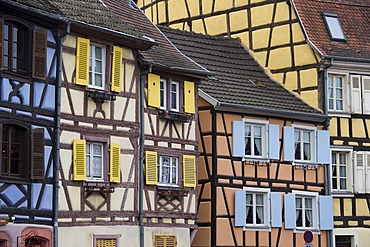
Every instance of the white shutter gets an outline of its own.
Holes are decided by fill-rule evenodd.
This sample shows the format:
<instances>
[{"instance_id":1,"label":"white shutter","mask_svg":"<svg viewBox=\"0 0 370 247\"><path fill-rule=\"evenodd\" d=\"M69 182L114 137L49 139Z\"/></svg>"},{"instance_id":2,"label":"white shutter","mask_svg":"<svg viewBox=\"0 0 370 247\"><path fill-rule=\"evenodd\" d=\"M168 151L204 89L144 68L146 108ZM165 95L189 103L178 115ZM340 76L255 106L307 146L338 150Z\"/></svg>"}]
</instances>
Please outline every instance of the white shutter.
<instances>
[{"instance_id":1,"label":"white shutter","mask_svg":"<svg viewBox=\"0 0 370 247\"><path fill-rule=\"evenodd\" d=\"M370 112L370 77L363 76L362 78L363 94L363 113L365 114L369 114Z\"/></svg>"},{"instance_id":2,"label":"white shutter","mask_svg":"<svg viewBox=\"0 0 370 247\"><path fill-rule=\"evenodd\" d=\"M364 161L365 178L365 191L366 193L370 193L370 153L368 152L365 153L366 161L365 163Z\"/></svg>"},{"instance_id":3,"label":"white shutter","mask_svg":"<svg viewBox=\"0 0 370 247\"><path fill-rule=\"evenodd\" d=\"M352 98L352 105L351 103L352 109L352 113L362 113L362 106L361 93L361 89L360 76L351 76L351 80Z\"/></svg>"},{"instance_id":4,"label":"white shutter","mask_svg":"<svg viewBox=\"0 0 370 247\"><path fill-rule=\"evenodd\" d=\"M364 152L356 152L355 155L355 192L358 193L365 193L365 165Z\"/></svg>"}]
</instances>

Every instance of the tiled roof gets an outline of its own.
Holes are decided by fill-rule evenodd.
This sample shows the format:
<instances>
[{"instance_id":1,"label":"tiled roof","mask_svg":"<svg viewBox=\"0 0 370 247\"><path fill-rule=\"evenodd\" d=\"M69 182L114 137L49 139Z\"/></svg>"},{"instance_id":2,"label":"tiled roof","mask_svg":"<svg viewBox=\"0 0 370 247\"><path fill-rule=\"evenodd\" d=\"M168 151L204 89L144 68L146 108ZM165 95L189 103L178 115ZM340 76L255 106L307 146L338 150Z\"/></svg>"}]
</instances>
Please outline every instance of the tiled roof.
<instances>
[{"instance_id":1,"label":"tiled roof","mask_svg":"<svg viewBox=\"0 0 370 247\"><path fill-rule=\"evenodd\" d=\"M298 12L300 18L310 40L324 56L330 56L350 58L361 59L370 59L370 0L292 0ZM332 41L325 24L322 14L324 12L337 13L347 42L336 41Z\"/></svg>"},{"instance_id":2,"label":"tiled roof","mask_svg":"<svg viewBox=\"0 0 370 247\"><path fill-rule=\"evenodd\" d=\"M203 81L200 86L201 90L222 104L233 105L237 108L248 107L267 112L286 112L287 114L302 113L316 114L321 115L320 111L308 105L286 89L280 84L272 80L259 65L244 47L235 39L198 34L160 26L160 28L163 32L178 48L178 49L213 73L215 74L207 80Z\"/></svg>"},{"instance_id":3,"label":"tiled roof","mask_svg":"<svg viewBox=\"0 0 370 247\"><path fill-rule=\"evenodd\" d=\"M11 3L13 6L18 4L29 7L30 11L35 10L40 10L46 13L50 13L57 17L62 17L75 23L81 23L90 25L110 31L113 33L120 33L138 40L149 40L145 37L153 38L157 44L145 51L139 51L144 61L158 67L171 70L203 75L208 73L208 72L179 52L165 37L135 4L129 5L127 0L0 0L0 3Z\"/></svg>"}]
</instances>

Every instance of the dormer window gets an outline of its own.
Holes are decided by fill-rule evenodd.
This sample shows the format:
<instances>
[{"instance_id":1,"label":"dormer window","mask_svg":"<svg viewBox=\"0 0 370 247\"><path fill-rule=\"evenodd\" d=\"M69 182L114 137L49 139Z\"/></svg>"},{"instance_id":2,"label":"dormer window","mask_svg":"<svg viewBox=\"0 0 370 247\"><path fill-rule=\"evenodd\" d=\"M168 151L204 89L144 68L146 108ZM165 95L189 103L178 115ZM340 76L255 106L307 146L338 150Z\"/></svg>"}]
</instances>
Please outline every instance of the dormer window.
<instances>
[{"instance_id":1,"label":"dormer window","mask_svg":"<svg viewBox=\"0 0 370 247\"><path fill-rule=\"evenodd\" d=\"M330 35L331 40L338 41L346 41L346 40L342 27L340 23L338 14L334 13L323 13L323 15L327 29Z\"/></svg>"}]
</instances>

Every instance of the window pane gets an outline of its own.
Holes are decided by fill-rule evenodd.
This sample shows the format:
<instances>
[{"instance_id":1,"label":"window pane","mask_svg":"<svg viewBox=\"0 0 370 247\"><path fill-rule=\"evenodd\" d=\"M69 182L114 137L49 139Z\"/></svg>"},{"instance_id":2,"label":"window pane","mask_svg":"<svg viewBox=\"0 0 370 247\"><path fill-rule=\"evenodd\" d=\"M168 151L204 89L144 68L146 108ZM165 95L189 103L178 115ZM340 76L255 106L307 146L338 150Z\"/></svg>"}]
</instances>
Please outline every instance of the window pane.
<instances>
[{"instance_id":1,"label":"window pane","mask_svg":"<svg viewBox=\"0 0 370 247\"><path fill-rule=\"evenodd\" d=\"M263 205L264 204L263 201L263 194L256 194L256 205Z\"/></svg>"},{"instance_id":2,"label":"window pane","mask_svg":"<svg viewBox=\"0 0 370 247\"><path fill-rule=\"evenodd\" d=\"M91 163L90 165L91 160L90 162L90 157L91 156L87 155L86 160L86 176L89 177L91 176L90 169L90 167Z\"/></svg>"},{"instance_id":3,"label":"window pane","mask_svg":"<svg viewBox=\"0 0 370 247\"><path fill-rule=\"evenodd\" d=\"M102 150L103 146L99 144L94 144L93 147L93 155L102 155Z\"/></svg>"},{"instance_id":4,"label":"window pane","mask_svg":"<svg viewBox=\"0 0 370 247\"><path fill-rule=\"evenodd\" d=\"M305 198L305 208L308 209L312 209L312 198Z\"/></svg>"},{"instance_id":5,"label":"window pane","mask_svg":"<svg viewBox=\"0 0 370 247\"><path fill-rule=\"evenodd\" d=\"M96 74L95 77L95 86L102 87L102 75Z\"/></svg>"},{"instance_id":6,"label":"window pane","mask_svg":"<svg viewBox=\"0 0 370 247\"><path fill-rule=\"evenodd\" d=\"M304 160L311 160L311 144L309 143L304 143Z\"/></svg>"},{"instance_id":7,"label":"window pane","mask_svg":"<svg viewBox=\"0 0 370 247\"><path fill-rule=\"evenodd\" d=\"M339 176L342 177L346 177L346 167L344 166L340 166L339 169Z\"/></svg>"},{"instance_id":8,"label":"window pane","mask_svg":"<svg viewBox=\"0 0 370 247\"><path fill-rule=\"evenodd\" d=\"M253 217L252 206L246 206L246 213L247 211L246 219L246 223L249 224L253 224Z\"/></svg>"},{"instance_id":9,"label":"window pane","mask_svg":"<svg viewBox=\"0 0 370 247\"><path fill-rule=\"evenodd\" d=\"M102 157L94 157L93 160L93 177L100 178L102 177Z\"/></svg>"},{"instance_id":10,"label":"window pane","mask_svg":"<svg viewBox=\"0 0 370 247\"><path fill-rule=\"evenodd\" d=\"M263 155L262 154L262 138L255 138L254 145L255 143L254 148L254 155L259 156Z\"/></svg>"},{"instance_id":11,"label":"window pane","mask_svg":"<svg viewBox=\"0 0 370 247\"><path fill-rule=\"evenodd\" d=\"M96 61L95 64L95 72L98 73L102 73L102 67L103 65L101 61Z\"/></svg>"},{"instance_id":12,"label":"window pane","mask_svg":"<svg viewBox=\"0 0 370 247\"><path fill-rule=\"evenodd\" d=\"M347 188L346 183L346 179L345 178L341 178L340 181L340 189L346 189Z\"/></svg>"},{"instance_id":13,"label":"window pane","mask_svg":"<svg viewBox=\"0 0 370 247\"><path fill-rule=\"evenodd\" d=\"M102 60L102 48L100 47L95 47L95 58L101 60Z\"/></svg>"},{"instance_id":14,"label":"window pane","mask_svg":"<svg viewBox=\"0 0 370 247\"><path fill-rule=\"evenodd\" d=\"M12 175L16 175L20 174L20 160L16 159L11 159L10 174Z\"/></svg>"},{"instance_id":15,"label":"window pane","mask_svg":"<svg viewBox=\"0 0 370 247\"><path fill-rule=\"evenodd\" d=\"M346 164L346 155L342 153L340 153L339 156L339 163L342 164Z\"/></svg>"},{"instance_id":16,"label":"window pane","mask_svg":"<svg viewBox=\"0 0 370 247\"><path fill-rule=\"evenodd\" d=\"M312 214L312 210L307 210L306 208L305 215L305 227L313 227L313 221Z\"/></svg>"},{"instance_id":17,"label":"window pane","mask_svg":"<svg viewBox=\"0 0 370 247\"><path fill-rule=\"evenodd\" d=\"M264 224L264 207L262 206L256 206L256 224Z\"/></svg>"},{"instance_id":18,"label":"window pane","mask_svg":"<svg viewBox=\"0 0 370 247\"><path fill-rule=\"evenodd\" d=\"M303 141L306 142L310 142L311 141L311 137L310 132L304 131L303 134Z\"/></svg>"},{"instance_id":19,"label":"window pane","mask_svg":"<svg viewBox=\"0 0 370 247\"><path fill-rule=\"evenodd\" d=\"M332 88L333 86L333 78L334 77L330 76L328 78L328 86Z\"/></svg>"},{"instance_id":20,"label":"window pane","mask_svg":"<svg viewBox=\"0 0 370 247\"><path fill-rule=\"evenodd\" d=\"M259 126L254 126L254 136L257 137L261 137L262 135L262 128Z\"/></svg>"}]
</instances>

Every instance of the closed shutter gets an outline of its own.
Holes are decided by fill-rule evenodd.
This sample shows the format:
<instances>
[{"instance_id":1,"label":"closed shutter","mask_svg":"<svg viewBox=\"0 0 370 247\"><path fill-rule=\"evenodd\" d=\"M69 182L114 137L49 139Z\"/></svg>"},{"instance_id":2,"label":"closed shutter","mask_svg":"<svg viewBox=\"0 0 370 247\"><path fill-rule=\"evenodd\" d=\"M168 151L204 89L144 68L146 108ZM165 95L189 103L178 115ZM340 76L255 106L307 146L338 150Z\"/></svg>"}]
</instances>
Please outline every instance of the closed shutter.
<instances>
[{"instance_id":1,"label":"closed shutter","mask_svg":"<svg viewBox=\"0 0 370 247\"><path fill-rule=\"evenodd\" d=\"M3 44L4 37L3 33L4 27L4 20L2 19L0 19L0 70L3 69L3 61L4 57L3 50L4 49Z\"/></svg>"},{"instance_id":2,"label":"closed shutter","mask_svg":"<svg viewBox=\"0 0 370 247\"><path fill-rule=\"evenodd\" d=\"M73 140L73 172L74 180L79 180L83 181L86 180L86 141L84 140Z\"/></svg>"},{"instance_id":3,"label":"closed shutter","mask_svg":"<svg viewBox=\"0 0 370 247\"><path fill-rule=\"evenodd\" d=\"M33 74L33 77L40 79L44 79L46 78L46 74L47 44L47 30L45 29L35 29L33 32L33 66L32 70Z\"/></svg>"},{"instance_id":4,"label":"closed shutter","mask_svg":"<svg viewBox=\"0 0 370 247\"><path fill-rule=\"evenodd\" d=\"M121 92L122 82L122 59L123 49L119 47L115 46L113 48L112 73L112 75L111 90L115 92Z\"/></svg>"},{"instance_id":5,"label":"closed shutter","mask_svg":"<svg viewBox=\"0 0 370 247\"><path fill-rule=\"evenodd\" d=\"M160 76L153 74L148 74L148 105L151 106L159 108L160 106Z\"/></svg>"},{"instance_id":6,"label":"closed shutter","mask_svg":"<svg viewBox=\"0 0 370 247\"><path fill-rule=\"evenodd\" d=\"M333 200L332 196L319 196L319 214L320 218L319 223L320 221L320 227L319 225L320 230L333 230L334 226L333 219Z\"/></svg>"},{"instance_id":7,"label":"closed shutter","mask_svg":"<svg viewBox=\"0 0 370 247\"><path fill-rule=\"evenodd\" d=\"M176 237L174 236L156 235L155 238L155 247L176 247L177 245Z\"/></svg>"},{"instance_id":8,"label":"closed shutter","mask_svg":"<svg viewBox=\"0 0 370 247\"><path fill-rule=\"evenodd\" d=\"M360 76L351 76L351 80L352 98L352 113L357 113L361 114L362 112L361 87Z\"/></svg>"},{"instance_id":9,"label":"closed shutter","mask_svg":"<svg viewBox=\"0 0 370 247\"><path fill-rule=\"evenodd\" d=\"M237 226L246 226L246 191L242 190L236 190L235 193L235 209L234 207L235 213L235 220L234 225Z\"/></svg>"},{"instance_id":10,"label":"closed shutter","mask_svg":"<svg viewBox=\"0 0 370 247\"><path fill-rule=\"evenodd\" d=\"M330 164L330 135L329 131L325 130L319 130L316 132L317 136L317 142L316 149L317 157L316 155L317 161L317 163L322 164Z\"/></svg>"},{"instance_id":11,"label":"closed shutter","mask_svg":"<svg viewBox=\"0 0 370 247\"><path fill-rule=\"evenodd\" d=\"M284 147L283 145L284 151L284 161L294 161L295 158L294 153L295 155L294 148L294 127L292 127L284 126L283 133L283 141Z\"/></svg>"},{"instance_id":12,"label":"closed shutter","mask_svg":"<svg viewBox=\"0 0 370 247\"><path fill-rule=\"evenodd\" d=\"M362 78L363 96L363 113L366 114L370 114L370 77L364 76Z\"/></svg>"},{"instance_id":13,"label":"closed shutter","mask_svg":"<svg viewBox=\"0 0 370 247\"><path fill-rule=\"evenodd\" d=\"M270 199L271 217L271 227L282 227L282 194L279 192L271 192L270 195Z\"/></svg>"},{"instance_id":14,"label":"closed shutter","mask_svg":"<svg viewBox=\"0 0 370 247\"><path fill-rule=\"evenodd\" d=\"M196 187L196 171L195 156L187 155L183 155L183 183L184 187Z\"/></svg>"},{"instance_id":15,"label":"closed shutter","mask_svg":"<svg viewBox=\"0 0 370 247\"><path fill-rule=\"evenodd\" d=\"M355 192L358 193L365 193L365 168L366 166L364 157L365 153L363 152L356 152L355 155Z\"/></svg>"},{"instance_id":16,"label":"closed shutter","mask_svg":"<svg viewBox=\"0 0 370 247\"><path fill-rule=\"evenodd\" d=\"M296 227L296 207L295 194L285 194L284 197L284 211L285 225L285 229L295 229Z\"/></svg>"},{"instance_id":17,"label":"closed shutter","mask_svg":"<svg viewBox=\"0 0 370 247\"><path fill-rule=\"evenodd\" d=\"M370 193L370 153L368 152L365 153L366 161L364 165L365 173L365 191L366 193Z\"/></svg>"},{"instance_id":18,"label":"closed shutter","mask_svg":"<svg viewBox=\"0 0 370 247\"><path fill-rule=\"evenodd\" d=\"M83 38L79 37L77 38L76 65L76 84L80 85L84 85L87 86L89 82L89 69L90 49L90 40Z\"/></svg>"},{"instance_id":19,"label":"closed shutter","mask_svg":"<svg viewBox=\"0 0 370 247\"><path fill-rule=\"evenodd\" d=\"M33 130L32 131L32 136L31 134L32 144L31 151L32 157L31 166L32 164L31 173L31 178L34 179L43 179L44 177L44 128L38 128Z\"/></svg>"},{"instance_id":20,"label":"closed shutter","mask_svg":"<svg viewBox=\"0 0 370 247\"><path fill-rule=\"evenodd\" d=\"M194 86L194 82L186 81L184 81L184 111L187 113L195 114L195 97Z\"/></svg>"},{"instance_id":21,"label":"closed shutter","mask_svg":"<svg viewBox=\"0 0 370 247\"><path fill-rule=\"evenodd\" d=\"M158 163L157 152L147 151L145 152L146 176L146 184L151 185L156 185L158 182Z\"/></svg>"},{"instance_id":22,"label":"closed shutter","mask_svg":"<svg viewBox=\"0 0 370 247\"><path fill-rule=\"evenodd\" d=\"M245 125L243 121L232 121L232 153L233 157L244 157L245 155Z\"/></svg>"},{"instance_id":23,"label":"closed shutter","mask_svg":"<svg viewBox=\"0 0 370 247\"><path fill-rule=\"evenodd\" d=\"M279 140L279 132L280 126L275 124L269 124L268 127L268 158L271 159L275 160L279 160L280 143Z\"/></svg>"},{"instance_id":24,"label":"closed shutter","mask_svg":"<svg viewBox=\"0 0 370 247\"><path fill-rule=\"evenodd\" d=\"M94 246L99 247L117 247L117 240L115 239L97 239L96 241L96 245Z\"/></svg>"},{"instance_id":25,"label":"closed shutter","mask_svg":"<svg viewBox=\"0 0 370 247\"><path fill-rule=\"evenodd\" d=\"M120 165L121 151L120 144L117 144L111 143L110 148L110 182L116 182L116 183L120 182Z\"/></svg>"}]
</instances>

